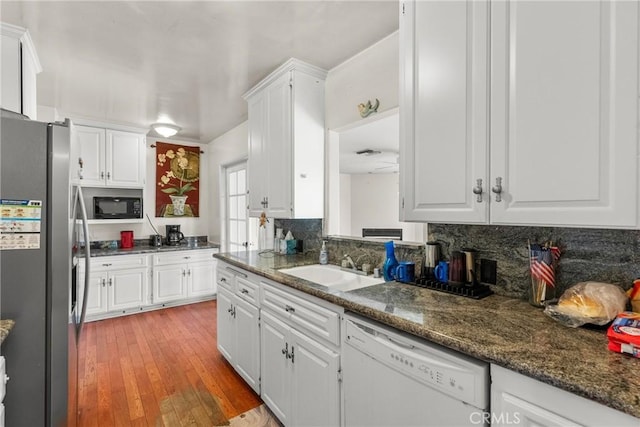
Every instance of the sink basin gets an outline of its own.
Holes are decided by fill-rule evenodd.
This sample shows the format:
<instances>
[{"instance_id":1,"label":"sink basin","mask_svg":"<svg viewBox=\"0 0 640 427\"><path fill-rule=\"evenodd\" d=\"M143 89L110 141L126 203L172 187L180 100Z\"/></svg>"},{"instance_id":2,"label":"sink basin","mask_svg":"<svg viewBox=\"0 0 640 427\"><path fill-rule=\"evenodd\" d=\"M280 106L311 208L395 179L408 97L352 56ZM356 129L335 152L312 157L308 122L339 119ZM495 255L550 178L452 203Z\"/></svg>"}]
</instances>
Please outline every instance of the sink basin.
<instances>
[{"instance_id":1,"label":"sink basin","mask_svg":"<svg viewBox=\"0 0 640 427\"><path fill-rule=\"evenodd\" d=\"M378 284L385 282L383 278L375 278L356 274L348 271L342 270L339 266L329 265L314 264L310 265L281 269L279 271L286 274L325 286L331 289L342 291L349 291Z\"/></svg>"}]
</instances>

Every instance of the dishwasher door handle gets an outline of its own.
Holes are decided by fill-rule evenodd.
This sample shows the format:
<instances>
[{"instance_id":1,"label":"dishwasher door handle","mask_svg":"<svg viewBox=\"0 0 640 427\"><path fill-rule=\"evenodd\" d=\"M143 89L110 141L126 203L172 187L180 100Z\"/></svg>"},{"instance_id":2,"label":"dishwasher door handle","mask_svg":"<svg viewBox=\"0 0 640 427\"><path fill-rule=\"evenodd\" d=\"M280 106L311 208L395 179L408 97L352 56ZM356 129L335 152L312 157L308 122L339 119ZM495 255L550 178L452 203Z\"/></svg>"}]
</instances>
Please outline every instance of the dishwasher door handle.
<instances>
[{"instance_id":1,"label":"dishwasher door handle","mask_svg":"<svg viewBox=\"0 0 640 427\"><path fill-rule=\"evenodd\" d=\"M403 348L411 350L416 349L416 346L415 346L411 344L404 343L393 338L388 336L386 336L384 337L390 341L390 342Z\"/></svg>"}]
</instances>

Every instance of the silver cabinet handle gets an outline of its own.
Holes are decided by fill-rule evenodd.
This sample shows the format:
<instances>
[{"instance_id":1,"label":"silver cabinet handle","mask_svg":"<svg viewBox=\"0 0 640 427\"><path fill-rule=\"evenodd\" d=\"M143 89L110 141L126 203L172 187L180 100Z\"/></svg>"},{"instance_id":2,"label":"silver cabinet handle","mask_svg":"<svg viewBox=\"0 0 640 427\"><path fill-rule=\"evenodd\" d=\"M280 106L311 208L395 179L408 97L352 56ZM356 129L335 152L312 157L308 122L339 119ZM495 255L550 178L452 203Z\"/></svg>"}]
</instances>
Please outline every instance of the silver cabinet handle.
<instances>
[{"instance_id":1,"label":"silver cabinet handle","mask_svg":"<svg viewBox=\"0 0 640 427\"><path fill-rule=\"evenodd\" d=\"M105 175L105 173L103 172L100 173L100 178L103 179L104 179Z\"/></svg>"},{"instance_id":2,"label":"silver cabinet handle","mask_svg":"<svg viewBox=\"0 0 640 427\"><path fill-rule=\"evenodd\" d=\"M186 259L190 259L192 257L188 256L185 256L182 258Z\"/></svg>"},{"instance_id":3,"label":"silver cabinet handle","mask_svg":"<svg viewBox=\"0 0 640 427\"><path fill-rule=\"evenodd\" d=\"M108 267L113 265L110 263L104 263L102 264L104 267Z\"/></svg>"},{"instance_id":4,"label":"silver cabinet handle","mask_svg":"<svg viewBox=\"0 0 640 427\"><path fill-rule=\"evenodd\" d=\"M479 203L483 202L482 201L482 195L483 191L482 184L482 179L477 179L476 184L476 186L472 189L473 195L474 193L477 197L476 201Z\"/></svg>"},{"instance_id":5,"label":"silver cabinet handle","mask_svg":"<svg viewBox=\"0 0 640 427\"><path fill-rule=\"evenodd\" d=\"M496 184L492 187L491 191L496 194L495 202L501 202L501 194L503 189L502 186L502 177L497 177L496 180Z\"/></svg>"},{"instance_id":6,"label":"silver cabinet handle","mask_svg":"<svg viewBox=\"0 0 640 427\"><path fill-rule=\"evenodd\" d=\"M111 179L111 175L110 172L107 172L107 179Z\"/></svg>"},{"instance_id":7,"label":"silver cabinet handle","mask_svg":"<svg viewBox=\"0 0 640 427\"><path fill-rule=\"evenodd\" d=\"M250 293L249 292L247 289L243 288L241 289L241 293L246 294Z\"/></svg>"},{"instance_id":8,"label":"silver cabinet handle","mask_svg":"<svg viewBox=\"0 0 640 427\"><path fill-rule=\"evenodd\" d=\"M108 282L110 287L113 285L113 279L111 278L110 277Z\"/></svg>"},{"instance_id":9,"label":"silver cabinet handle","mask_svg":"<svg viewBox=\"0 0 640 427\"><path fill-rule=\"evenodd\" d=\"M106 280L104 279L102 279L102 287L106 287Z\"/></svg>"},{"instance_id":10,"label":"silver cabinet handle","mask_svg":"<svg viewBox=\"0 0 640 427\"><path fill-rule=\"evenodd\" d=\"M287 305L285 305L285 311L292 313L295 312L295 308L291 306Z\"/></svg>"},{"instance_id":11,"label":"silver cabinet handle","mask_svg":"<svg viewBox=\"0 0 640 427\"><path fill-rule=\"evenodd\" d=\"M225 283L227 282L226 278L222 277L221 279L220 277L220 282Z\"/></svg>"},{"instance_id":12,"label":"silver cabinet handle","mask_svg":"<svg viewBox=\"0 0 640 427\"><path fill-rule=\"evenodd\" d=\"M185 275L186 277L186 272L183 268L182 273L183 278Z\"/></svg>"},{"instance_id":13,"label":"silver cabinet handle","mask_svg":"<svg viewBox=\"0 0 640 427\"><path fill-rule=\"evenodd\" d=\"M285 356L287 359L289 354L288 351L288 343L285 343L285 348L281 351L284 356L285 354Z\"/></svg>"},{"instance_id":14,"label":"silver cabinet handle","mask_svg":"<svg viewBox=\"0 0 640 427\"><path fill-rule=\"evenodd\" d=\"M191 276L191 270L189 270L191 269L187 270L187 275L190 276Z\"/></svg>"}]
</instances>

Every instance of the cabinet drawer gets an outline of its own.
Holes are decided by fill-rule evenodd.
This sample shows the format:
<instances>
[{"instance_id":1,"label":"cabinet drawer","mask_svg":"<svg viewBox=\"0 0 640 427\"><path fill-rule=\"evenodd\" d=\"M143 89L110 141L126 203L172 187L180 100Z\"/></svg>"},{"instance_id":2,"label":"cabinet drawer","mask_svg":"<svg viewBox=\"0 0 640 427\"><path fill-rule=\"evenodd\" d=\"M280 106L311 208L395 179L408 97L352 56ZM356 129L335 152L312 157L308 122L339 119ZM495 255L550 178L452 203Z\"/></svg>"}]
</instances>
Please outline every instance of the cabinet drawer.
<instances>
[{"instance_id":1,"label":"cabinet drawer","mask_svg":"<svg viewBox=\"0 0 640 427\"><path fill-rule=\"evenodd\" d=\"M235 289L234 276L224 268L218 268L216 275L216 281L219 287L225 289L231 293L235 295Z\"/></svg>"},{"instance_id":2,"label":"cabinet drawer","mask_svg":"<svg viewBox=\"0 0 640 427\"><path fill-rule=\"evenodd\" d=\"M312 302L290 294L264 282L261 282L260 302L262 308L267 308L273 311L277 315L287 321L292 326L337 346L339 343L339 314Z\"/></svg>"},{"instance_id":3,"label":"cabinet drawer","mask_svg":"<svg viewBox=\"0 0 640 427\"><path fill-rule=\"evenodd\" d=\"M118 256L97 257L90 259L92 271L107 271L119 269L129 268L148 267L148 255L120 255ZM84 269L83 262L80 262L80 269Z\"/></svg>"},{"instance_id":4,"label":"cabinet drawer","mask_svg":"<svg viewBox=\"0 0 640 427\"><path fill-rule=\"evenodd\" d=\"M237 291L236 292L239 297L252 304L258 307L259 303L259 284L251 281L247 279L241 277L237 277L236 280Z\"/></svg>"},{"instance_id":5,"label":"cabinet drawer","mask_svg":"<svg viewBox=\"0 0 640 427\"><path fill-rule=\"evenodd\" d=\"M162 265L179 264L187 262L192 262L213 260L213 255L216 250L214 249L207 249L205 250L172 251L170 251L153 255L153 266Z\"/></svg>"}]
</instances>

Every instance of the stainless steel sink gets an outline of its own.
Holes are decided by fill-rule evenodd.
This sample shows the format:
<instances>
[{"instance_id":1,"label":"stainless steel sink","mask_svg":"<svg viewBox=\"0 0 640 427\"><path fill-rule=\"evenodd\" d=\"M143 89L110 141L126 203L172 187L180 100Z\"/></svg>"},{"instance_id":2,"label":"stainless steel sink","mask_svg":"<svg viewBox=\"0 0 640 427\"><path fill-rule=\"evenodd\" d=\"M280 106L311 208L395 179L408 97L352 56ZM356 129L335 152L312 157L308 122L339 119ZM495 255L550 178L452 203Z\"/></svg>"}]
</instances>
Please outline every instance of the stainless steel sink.
<instances>
[{"instance_id":1,"label":"stainless steel sink","mask_svg":"<svg viewBox=\"0 0 640 427\"><path fill-rule=\"evenodd\" d=\"M349 291L374 285L384 283L384 278L375 278L358 274L341 269L341 267L333 265L328 265L315 264L311 265L282 269L278 271L283 273L325 286L331 289L342 291Z\"/></svg>"}]
</instances>

